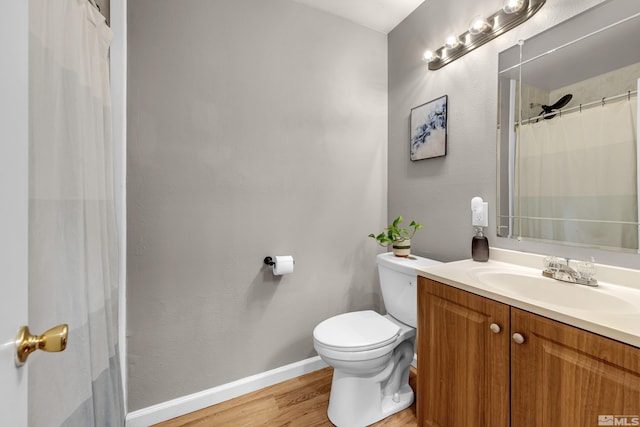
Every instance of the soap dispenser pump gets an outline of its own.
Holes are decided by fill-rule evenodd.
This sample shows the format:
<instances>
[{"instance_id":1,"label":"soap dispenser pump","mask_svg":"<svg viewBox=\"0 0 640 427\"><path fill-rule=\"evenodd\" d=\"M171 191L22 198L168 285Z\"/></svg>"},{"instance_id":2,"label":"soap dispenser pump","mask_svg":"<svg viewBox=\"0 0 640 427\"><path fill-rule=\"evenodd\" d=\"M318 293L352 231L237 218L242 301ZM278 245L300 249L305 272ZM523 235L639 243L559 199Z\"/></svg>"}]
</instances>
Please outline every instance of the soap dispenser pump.
<instances>
[{"instance_id":1,"label":"soap dispenser pump","mask_svg":"<svg viewBox=\"0 0 640 427\"><path fill-rule=\"evenodd\" d=\"M488 203L483 201L482 197L475 197L471 200L472 220L472 225L476 227L476 233L472 239L472 260L480 262L486 262L489 258L489 250L488 239L483 233L483 227L488 226Z\"/></svg>"}]
</instances>

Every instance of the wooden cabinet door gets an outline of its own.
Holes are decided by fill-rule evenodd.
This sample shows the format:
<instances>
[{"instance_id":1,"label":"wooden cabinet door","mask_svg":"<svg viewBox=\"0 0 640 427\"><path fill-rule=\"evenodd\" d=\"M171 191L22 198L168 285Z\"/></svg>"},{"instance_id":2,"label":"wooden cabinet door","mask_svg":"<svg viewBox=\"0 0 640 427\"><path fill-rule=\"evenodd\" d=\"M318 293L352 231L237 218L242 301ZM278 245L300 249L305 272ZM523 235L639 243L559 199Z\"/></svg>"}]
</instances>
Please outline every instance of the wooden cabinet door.
<instances>
[{"instance_id":1,"label":"wooden cabinet door","mask_svg":"<svg viewBox=\"0 0 640 427\"><path fill-rule=\"evenodd\" d=\"M512 343L512 370L511 374L512 388L512 427L533 427L566 426L595 427L602 425L640 426L640 349L573 327L556 322L512 307L512 333L521 333L526 340L521 344Z\"/></svg>"},{"instance_id":2,"label":"wooden cabinet door","mask_svg":"<svg viewBox=\"0 0 640 427\"><path fill-rule=\"evenodd\" d=\"M418 293L418 362L417 405L418 425L423 426L456 427L507 427L509 423L509 348L510 344L509 321L509 306L424 278L419 276ZM491 331L491 324L497 324L502 330L496 333Z\"/></svg>"}]
</instances>

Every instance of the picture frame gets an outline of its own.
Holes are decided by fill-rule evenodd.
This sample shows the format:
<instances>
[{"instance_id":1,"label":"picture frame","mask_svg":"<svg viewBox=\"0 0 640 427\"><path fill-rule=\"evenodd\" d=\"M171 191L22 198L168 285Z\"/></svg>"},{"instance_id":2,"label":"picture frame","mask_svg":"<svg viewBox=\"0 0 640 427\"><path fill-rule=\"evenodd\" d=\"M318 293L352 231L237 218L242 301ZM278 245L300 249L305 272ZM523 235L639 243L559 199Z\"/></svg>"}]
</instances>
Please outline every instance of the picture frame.
<instances>
[{"instance_id":1,"label":"picture frame","mask_svg":"<svg viewBox=\"0 0 640 427\"><path fill-rule=\"evenodd\" d=\"M447 152L447 122L448 96L444 95L426 103L411 109L410 120L410 160L414 161L438 157L446 156Z\"/></svg>"}]
</instances>

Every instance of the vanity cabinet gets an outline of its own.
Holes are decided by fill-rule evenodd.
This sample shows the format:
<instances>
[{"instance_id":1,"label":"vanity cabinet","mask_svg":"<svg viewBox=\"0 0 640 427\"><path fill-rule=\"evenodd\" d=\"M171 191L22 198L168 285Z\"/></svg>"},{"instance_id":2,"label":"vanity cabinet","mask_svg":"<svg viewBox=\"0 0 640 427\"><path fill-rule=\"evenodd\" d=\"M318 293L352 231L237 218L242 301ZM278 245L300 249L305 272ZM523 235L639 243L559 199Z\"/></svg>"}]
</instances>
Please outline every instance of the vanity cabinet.
<instances>
[{"instance_id":1,"label":"vanity cabinet","mask_svg":"<svg viewBox=\"0 0 640 427\"><path fill-rule=\"evenodd\" d=\"M607 425L640 425L640 374L640 349L497 302L420 276L418 282L418 354L417 413L419 426L494 427L592 426Z\"/></svg>"}]
</instances>

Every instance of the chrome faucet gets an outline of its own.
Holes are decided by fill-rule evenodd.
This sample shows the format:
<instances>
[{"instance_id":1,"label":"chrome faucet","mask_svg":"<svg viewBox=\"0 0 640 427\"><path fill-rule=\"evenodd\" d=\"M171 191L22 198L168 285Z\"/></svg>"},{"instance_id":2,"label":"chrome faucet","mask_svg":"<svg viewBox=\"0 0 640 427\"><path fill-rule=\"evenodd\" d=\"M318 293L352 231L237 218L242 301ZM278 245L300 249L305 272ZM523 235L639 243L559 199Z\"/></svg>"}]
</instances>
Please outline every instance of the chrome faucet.
<instances>
[{"instance_id":1,"label":"chrome faucet","mask_svg":"<svg viewBox=\"0 0 640 427\"><path fill-rule=\"evenodd\" d=\"M592 277L595 271L594 263L579 261L578 260L576 269L571 267L569 258L562 259L555 257L545 257L544 264L543 276L553 278L553 279L565 282L594 287L598 286L597 280Z\"/></svg>"}]
</instances>

